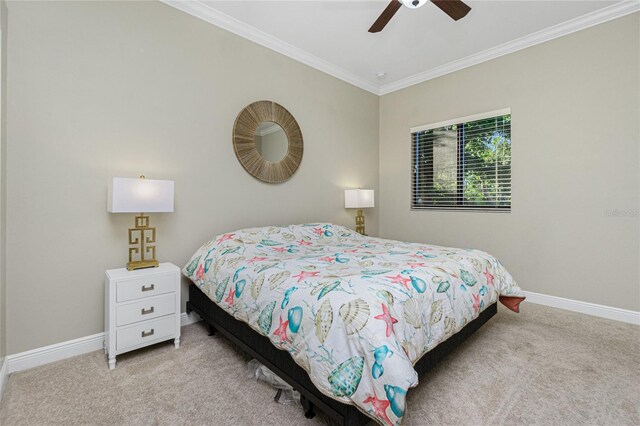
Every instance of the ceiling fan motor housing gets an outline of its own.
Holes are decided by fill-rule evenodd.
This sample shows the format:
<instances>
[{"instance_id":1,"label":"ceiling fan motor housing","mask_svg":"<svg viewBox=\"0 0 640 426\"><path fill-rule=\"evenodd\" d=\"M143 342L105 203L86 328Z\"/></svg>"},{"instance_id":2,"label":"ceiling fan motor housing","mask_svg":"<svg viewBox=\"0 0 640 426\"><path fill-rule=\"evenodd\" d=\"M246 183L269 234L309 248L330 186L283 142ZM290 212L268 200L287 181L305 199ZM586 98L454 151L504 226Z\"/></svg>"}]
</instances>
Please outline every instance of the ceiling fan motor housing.
<instances>
[{"instance_id":1,"label":"ceiling fan motor housing","mask_svg":"<svg viewBox=\"0 0 640 426\"><path fill-rule=\"evenodd\" d=\"M418 8L424 5L428 0L391 0L390 2L374 23L368 30L371 33L378 33L385 27L395 14L403 5L409 8L414 9ZM472 9L461 0L429 0L435 5L451 18L456 21L466 16L469 12Z\"/></svg>"},{"instance_id":2,"label":"ceiling fan motor housing","mask_svg":"<svg viewBox=\"0 0 640 426\"><path fill-rule=\"evenodd\" d=\"M400 0L403 4L409 8L418 8L424 5L427 1L428 0Z\"/></svg>"}]
</instances>

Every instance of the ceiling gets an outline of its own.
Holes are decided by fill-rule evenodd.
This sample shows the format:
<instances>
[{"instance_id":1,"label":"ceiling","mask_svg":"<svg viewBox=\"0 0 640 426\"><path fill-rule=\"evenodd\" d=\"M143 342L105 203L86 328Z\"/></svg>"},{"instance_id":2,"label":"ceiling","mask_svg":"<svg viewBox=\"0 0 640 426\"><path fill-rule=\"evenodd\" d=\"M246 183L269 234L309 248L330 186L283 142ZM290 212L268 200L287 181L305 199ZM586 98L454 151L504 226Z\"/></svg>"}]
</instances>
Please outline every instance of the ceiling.
<instances>
[{"instance_id":1,"label":"ceiling","mask_svg":"<svg viewBox=\"0 0 640 426\"><path fill-rule=\"evenodd\" d=\"M409 9L403 6L382 32L373 34L366 32L388 3L388 0L328 1L263 1L161 0L168 4L374 93L384 94L594 25L640 10L640 3L636 0L619 1L575 0L570 1L512 0L508 1L464 0L473 10L461 21L454 21L429 2L419 9Z\"/></svg>"}]
</instances>

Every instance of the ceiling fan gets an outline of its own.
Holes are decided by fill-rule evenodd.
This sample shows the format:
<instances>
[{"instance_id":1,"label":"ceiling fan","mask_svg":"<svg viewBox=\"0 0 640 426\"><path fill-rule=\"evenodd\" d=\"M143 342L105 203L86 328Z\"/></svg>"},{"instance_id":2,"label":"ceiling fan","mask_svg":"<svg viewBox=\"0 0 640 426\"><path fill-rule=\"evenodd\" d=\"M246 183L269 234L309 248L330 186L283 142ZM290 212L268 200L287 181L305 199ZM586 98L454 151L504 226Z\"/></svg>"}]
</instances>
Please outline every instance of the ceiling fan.
<instances>
[{"instance_id":1,"label":"ceiling fan","mask_svg":"<svg viewBox=\"0 0 640 426\"><path fill-rule=\"evenodd\" d=\"M409 8L415 9L424 5L428 0L392 0L386 8L374 23L368 31L371 33L376 33L381 31L388 23L403 4ZM456 21L466 16L471 9L470 7L460 0L429 0L453 19Z\"/></svg>"}]
</instances>

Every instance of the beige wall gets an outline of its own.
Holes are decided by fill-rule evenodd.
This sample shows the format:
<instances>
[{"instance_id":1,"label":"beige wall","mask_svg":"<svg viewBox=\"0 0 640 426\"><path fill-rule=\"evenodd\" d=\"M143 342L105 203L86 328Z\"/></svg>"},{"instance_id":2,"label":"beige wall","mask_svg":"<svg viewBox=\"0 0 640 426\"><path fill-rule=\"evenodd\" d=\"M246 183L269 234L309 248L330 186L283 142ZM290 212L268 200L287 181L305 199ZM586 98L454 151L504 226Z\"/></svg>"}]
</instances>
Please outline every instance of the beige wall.
<instances>
[{"instance_id":1,"label":"beige wall","mask_svg":"<svg viewBox=\"0 0 640 426\"><path fill-rule=\"evenodd\" d=\"M205 239L230 229L278 223L328 221L353 226L353 213L343 210L342 190L348 187L377 188L376 209L366 210L368 232L376 236L380 211L380 233L385 237L486 249L501 258L526 290L636 310L640 310L639 245L638 239L640 107L638 14L617 20L385 96L375 96L157 2L9 2L8 109L7 143L2 146L1 186L7 185L7 241L6 296L0 291L0 329L4 329L0 352L14 353L103 331L103 271L126 263L126 231L134 217L106 213L106 183L111 176L138 176L176 180L176 213L151 216L159 231L158 259L182 265ZM513 108L513 211L508 214L409 211L410 170L409 127L505 107ZM298 120L306 140L302 166L290 181L279 185L267 185L250 177L234 158L230 135L236 114L248 103L266 98L284 105ZM607 210L631 213L626 216L607 216Z\"/></svg>"},{"instance_id":2,"label":"beige wall","mask_svg":"<svg viewBox=\"0 0 640 426\"><path fill-rule=\"evenodd\" d=\"M6 88L7 24L7 8L4 0L0 0L0 112L0 368L2 367L6 353L6 270L5 266L6 248L6 229L5 225L6 199L6 99Z\"/></svg>"},{"instance_id":3,"label":"beige wall","mask_svg":"<svg viewBox=\"0 0 640 426\"><path fill-rule=\"evenodd\" d=\"M499 257L525 290L628 309L640 310L639 242L640 144L640 13L622 18L384 96L380 100L380 235L385 237L453 246L475 247L488 251ZM512 108L512 153L513 193L511 214L466 212L410 211L410 127L505 108ZM616 217L608 214L617 210L625 215Z\"/></svg>"},{"instance_id":4,"label":"beige wall","mask_svg":"<svg viewBox=\"0 0 640 426\"><path fill-rule=\"evenodd\" d=\"M111 176L138 176L175 180L175 214L151 215L159 233L158 258L182 266L203 242L217 233L248 226L324 221L353 226L353 212L343 210L343 190L348 187L378 188L378 97L157 2L22 2L10 3L8 155L7 174L7 246L7 297L8 353L14 353L103 331L103 270L123 266L126 261L126 229L133 224L133 215L106 213L106 183ZM286 107L296 118L304 135L305 151L300 168L290 181L277 185L264 184L251 177L236 160L231 143L232 126L239 111L250 102L269 99ZM376 210L367 211L369 229L375 234L378 228Z\"/></svg>"}]
</instances>

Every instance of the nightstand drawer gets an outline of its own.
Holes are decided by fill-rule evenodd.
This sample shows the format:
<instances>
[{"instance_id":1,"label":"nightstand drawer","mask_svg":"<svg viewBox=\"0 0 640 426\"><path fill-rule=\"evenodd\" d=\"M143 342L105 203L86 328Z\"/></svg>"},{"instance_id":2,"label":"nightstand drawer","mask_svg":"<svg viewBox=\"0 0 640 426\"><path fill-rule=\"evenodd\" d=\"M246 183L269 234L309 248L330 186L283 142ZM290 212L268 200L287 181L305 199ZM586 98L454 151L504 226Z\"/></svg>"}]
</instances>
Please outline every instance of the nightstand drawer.
<instances>
[{"instance_id":1,"label":"nightstand drawer","mask_svg":"<svg viewBox=\"0 0 640 426\"><path fill-rule=\"evenodd\" d=\"M172 292L176 291L176 278L174 274L159 274L148 277L140 278L134 280L120 281L117 283L116 298L117 302L121 302Z\"/></svg>"},{"instance_id":2,"label":"nightstand drawer","mask_svg":"<svg viewBox=\"0 0 640 426\"><path fill-rule=\"evenodd\" d=\"M176 308L175 293L171 293L149 298L144 298L139 301L122 305L118 305L116 309L116 326L121 326L151 319L174 313Z\"/></svg>"},{"instance_id":3,"label":"nightstand drawer","mask_svg":"<svg viewBox=\"0 0 640 426\"><path fill-rule=\"evenodd\" d=\"M120 329L116 330L116 350L121 351L127 348L145 344L145 343L173 336L176 332L176 318L172 315L170 316L157 319Z\"/></svg>"}]
</instances>

